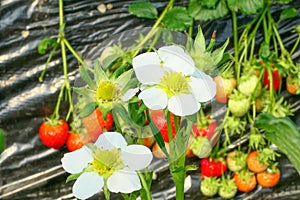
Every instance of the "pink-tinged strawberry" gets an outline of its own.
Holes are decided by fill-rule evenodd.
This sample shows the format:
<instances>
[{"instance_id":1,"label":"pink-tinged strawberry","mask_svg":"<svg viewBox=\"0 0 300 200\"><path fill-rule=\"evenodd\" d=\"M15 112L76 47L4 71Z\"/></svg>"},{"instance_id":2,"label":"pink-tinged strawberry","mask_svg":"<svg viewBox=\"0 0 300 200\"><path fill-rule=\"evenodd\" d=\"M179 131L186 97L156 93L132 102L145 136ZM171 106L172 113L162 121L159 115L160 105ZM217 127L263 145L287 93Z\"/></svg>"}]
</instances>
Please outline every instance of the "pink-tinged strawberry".
<instances>
[{"instance_id":1,"label":"pink-tinged strawberry","mask_svg":"<svg viewBox=\"0 0 300 200\"><path fill-rule=\"evenodd\" d=\"M216 178L218 177L203 177L205 178L201 181L200 190L202 193L204 195L208 197L212 197L216 195L218 193L219 185L219 179Z\"/></svg>"},{"instance_id":2,"label":"pink-tinged strawberry","mask_svg":"<svg viewBox=\"0 0 300 200\"><path fill-rule=\"evenodd\" d=\"M151 120L153 121L156 126L160 131L162 135L164 141L168 143L169 142L168 129L168 125L166 117L165 119L165 115L163 111L164 110L151 110L150 113ZM172 137L174 138L176 134L175 122L175 118L173 113L170 113L171 126L172 132ZM179 123L179 117L178 119L178 125Z\"/></svg>"},{"instance_id":3,"label":"pink-tinged strawberry","mask_svg":"<svg viewBox=\"0 0 300 200\"><path fill-rule=\"evenodd\" d=\"M247 96L251 96L253 93L256 98L260 93L261 89L261 83L258 77L254 74L245 74L241 76L240 79L238 86L238 88L239 92Z\"/></svg>"},{"instance_id":4,"label":"pink-tinged strawberry","mask_svg":"<svg viewBox=\"0 0 300 200\"><path fill-rule=\"evenodd\" d=\"M230 95L228 103L228 108L233 115L233 116L237 117L241 117L243 116L249 111L250 107L250 103L248 97L245 95L236 90L235 90L233 94Z\"/></svg>"},{"instance_id":5,"label":"pink-tinged strawberry","mask_svg":"<svg viewBox=\"0 0 300 200\"><path fill-rule=\"evenodd\" d=\"M200 160L201 173L202 177L208 176L206 177L208 177L212 176L217 177L221 176L227 169L226 163L223 158L216 159L210 158L204 158Z\"/></svg>"},{"instance_id":6,"label":"pink-tinged strawberry","mask_svg":"<svg viewBox=\"0 0 300 200\"><path fill-rule=\"evenodd\" d=\"M67 139L69 128L69 127L66 121L62 119L60 120L52 119L48 119L41 124L39 128L39 136L41 140L44 145L50 148L59 149L64 145Z\"/></svg>"},{"instance_id":7,"label":"pink-tinged strawberry","mask_svg":"<svg viewBox=\"0 0 300 200\"><path fill-rule=\"evenodd\" d=\"M233 75L223 73L225 74L219 75L217 76L213 79L216 84L216 100L221 103L227 103L229 95L231 94L236 87L236 80L233 76Z\"/></svg>"},{"instance_id":8,"label":"pink-tinged strawberry","mask_svg":"<svg viewBox=\"0 0 300 200\"><path fill-rule=\"evenodd\" d=\"M89 137L90 137L90 142L95 142L99 136L101 134L105 131L104 130L108 131L112 128L113 124L113 117L111 112L108 112L108 113L105 119L104 117L101 110L98 108L96 108L91 114L84 118L82 120L83 125L85 128Z\"/></svg>"}]
</instances>

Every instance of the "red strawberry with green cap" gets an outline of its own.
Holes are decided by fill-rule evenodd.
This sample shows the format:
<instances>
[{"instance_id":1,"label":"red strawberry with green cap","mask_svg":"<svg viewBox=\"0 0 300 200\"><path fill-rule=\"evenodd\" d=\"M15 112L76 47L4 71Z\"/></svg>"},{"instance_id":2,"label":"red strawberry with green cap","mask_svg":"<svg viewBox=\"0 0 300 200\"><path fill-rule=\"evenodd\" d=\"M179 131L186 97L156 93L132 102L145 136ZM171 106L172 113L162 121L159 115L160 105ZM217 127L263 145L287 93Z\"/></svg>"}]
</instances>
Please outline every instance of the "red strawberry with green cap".
<instances>
[{"instance_id":1,"label":"red strawberry with green cap","mask_svg":"<svg viewBox=\"0 0 300 200\"><path fill-rule=\"evenodd\" d=\"M212 176L217 177L221 176L227 169L226 163L225 162L223 158L214 159L212 158L204 158L200 161L201 173L202 177L203 177L207 176L208 177Z\"/></svg>"},{"instance_id":2,"label":"red strawberry with green cap","mask_svg":"<svg viewBox=\"0 0 300 200\"><path fill-rule=\"evenodd\" d=\"M68 135L69 127L66 121L62 119L59 120L55 119L48 119L42 123L39 128L39 136L41 140L44 145L50 148L59 149L65 144L66 140Z\"/></svg>"}]
</instances>

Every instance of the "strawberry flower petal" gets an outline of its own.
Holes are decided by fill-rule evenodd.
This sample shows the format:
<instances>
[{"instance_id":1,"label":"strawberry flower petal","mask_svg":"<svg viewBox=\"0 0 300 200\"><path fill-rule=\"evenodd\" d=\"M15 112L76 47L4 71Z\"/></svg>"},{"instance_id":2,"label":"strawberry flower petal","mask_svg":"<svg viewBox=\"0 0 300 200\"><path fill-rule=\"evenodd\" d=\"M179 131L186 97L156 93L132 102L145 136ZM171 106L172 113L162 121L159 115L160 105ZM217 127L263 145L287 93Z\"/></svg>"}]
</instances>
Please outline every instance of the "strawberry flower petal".
<instances>
[{"instance_id":1,"label":"strawberry flower petal","mask_svg":"<svg viewBox=\"0 0 300 200\"><path fill-rule=\"evenodd\" d=\"M191 115L199 111L200 107L201 107L199 102L197 102L197 101L193 95L185 94L179 94L181 95L177 95L173 96L169 99L168 106L169 111L178 116L186 116Z\"/></svg>"},{"instance_id":2,"label":"strawberry flower petal","mask_svg":"<svg viewBox=\"0 0 300 200\"><path fill-rule=\"evenodd\" d=\"M106 132L100 135L95 143L95 147L96 146L103 149L109 150L113 148L123 148L127 146L127 143L123 136L120 133L116 132Z\"/></svg>"},{"instance_id":3,"label":"strawberry flower petal","mask_svg":"<svg viewBox=\"0 0 300 200\"><path fill-rule=\"evenodd\" d=\"M164 91L163 91L160 89L155 87L151 87L151 88L143 90L139 95L138 98L143 100L144 104L149 108L153 110L160 110L166 108L166 107L168 103L168 98Z\"/></svg>"},{"instance_id":4,"label":"strawberry flower petal","mask_svg":"<svg viewBox=\"0 0 300 200\"><path fill-rule=\"evenodd\" d=\"M195 72L194 62L193 59L187 54L186 54L182 48L178 46L173 45L171 46L165 46L158 49L158 53L164 64L164 67L167 67L177 72L181 72L185 75L189 75Z\"/></svg>"},{"instance_id":5,"label":"strawberry flower petal","mask_svg":"<svg viewBox=\"0 0 300 200\"><path fill-rule=\"evenodd\" d=\"M164 74L164 70L161 66L161 61L157 53L153 52L148 52L150 53L144 53L139 55L134 58L132 62L134 71L137 78L141 83L145 84L158 83L160 79Z\"/></svg>"},{"instance_id":6,"label":"strawberry flower petal","mask_svg":"<svg viewBox=\"0 0 300 200\"><path fill-rule=\"evenodd\" d=\"M123 169L123 170L118 171L113 174L109 177L107 181L107 185L108 189L112 192L119 193L119 192L128 194L141 189L141 185L139 177L138 178L137 172Z\"/></svg>"},{"instance_id":7,"label":"strawberry flower petal","mask_svg":"<svg viewBox=\"0 0 300 200\"><path fill-rule=\"evenodd\" d=\"M101 191L102 191L102 187L104 186L104 182L103 177L99 176L97 173L91 172L84 172L83 174L78 177L73 186L72 191L74 196L79 199L86 199Z\"/></svg>"},{"instance_id":8,"label":"strawberry flower petal","mask_svg":"<svg viewBox=\"0 0 300 200\"><path fill-rule=\"evenodd\" d=\"M88 163L92 161L93 159L91 152L91 151L88 147L84 146L83 147L75 151L64 154L63 158L61 160L63 169L69 173L74 174L82 172L83 169L87 167Z\"/></svg>"},{"instance_id":9,"label":"strawberry flower petal","mask_svg":"<svg viewBox=\"0 0 300 200\"><path fill-rule=\"evenodd\" d=\"M130 145L122 149L122 152L121 157L123 160L125 165L127 165L130 169L135 170L139 170L143 169L148 166L151 162L153 158L152 151L151 153L150 149L142 145ZM138 163L137 161L138 159Z\"/></svg>"},{"instance_id":10,"label":"strawberry flower petal","mask_svg":"<svg viewBox=\"0 0 300 200\"><path fill-rule=\"evenodd\" d=\"M215 83L212 79L211 77L206 75L207 76L203 76L203 78L199 78L191 77L189 83L191 87L191 90L195 97L199 102L206 102L210 100L215 96L216 92L216 88Z\"/></svg>"}]
</instances>

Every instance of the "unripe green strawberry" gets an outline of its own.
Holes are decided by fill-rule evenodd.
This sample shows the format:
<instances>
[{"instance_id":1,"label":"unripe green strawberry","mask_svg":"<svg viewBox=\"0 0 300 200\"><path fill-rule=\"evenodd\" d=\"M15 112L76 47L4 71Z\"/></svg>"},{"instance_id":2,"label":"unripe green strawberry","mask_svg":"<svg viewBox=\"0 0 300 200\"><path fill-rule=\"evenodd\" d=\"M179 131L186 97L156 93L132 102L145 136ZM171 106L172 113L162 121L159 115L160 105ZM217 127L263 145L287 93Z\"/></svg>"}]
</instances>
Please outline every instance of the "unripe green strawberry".
<instances>
[{"instance_id":1,"label":"unripe green strawberry","mask_svg":"<svg viewBox=\"0 0 300 200\"><path fill-rule=\"evenodd\" d=\"M199 137L194 138L190 147L190 148L195 156L198 156L200 158L204 158L209 156L211 152L212 148L212 144L211 143L208 139L207 137L197 136Z\"/></svg>"},{"instance_id":2,"label":"unripe green strawberry","mask_svg":"<svg viewBox=\"0 0 300 200\"><path fill-rule=\"evenodd\" d=\"M228 108L235 117L241 117L247 113L250 108L250 103L246 96L238 91L236 90L235 89L234 93L229 96L228 107Z\"/></svg>"},{"instance_id":3,"label":"unripe green strawberry","mask_svg":"<svg viewBox=\"0 0 300 200\"><path fill-rule=\"evenodd\" d=\"M261 88L262 87L258 77L256 75L252 74L248 74L241 76L240 81L238 85L238 91L247 96L251 96L254 92L256 97L260 94Z\"/></svg>"},{"instance_id":4,"label":"unripe green strawberry","mask_svg":"<svg viewBox=\"0 0 300 200\"><path fill-rule=\"evenodd\" d=\"M234 197L236 195L237 191L237 187L234 182L234 179L229 178L231 177L227 177L225 178L221 181L220 186L218 192L218 193L222 198L226 199L230 199Z\"/></svg>"},{"instance_id":5,"label":"unripe green strawberry","mask_svg":"<svg viewBox=\"0 0 300 200\"><path fill-rule=\"evenodd\" d=\"M218 193L219 185L219 179L218 181L217 177L204 177L204 178L201 183L200 188L201 191L203 195L208 196L206 197L211 197L217 194Z\"/></svg>"},{"instance_id":6,"label":"unripe green strawberry","mask_svg":"<svg viewBox=\"0 0 300 200\"><path fill-rule=\"evenodd\" d=\"M236 150L229 153L228 154L226 160L228 169L234 172L236 172L241 171L241 170L246 168L246 164L247 154L241 151Z\"/></svg>"}]
</instances>

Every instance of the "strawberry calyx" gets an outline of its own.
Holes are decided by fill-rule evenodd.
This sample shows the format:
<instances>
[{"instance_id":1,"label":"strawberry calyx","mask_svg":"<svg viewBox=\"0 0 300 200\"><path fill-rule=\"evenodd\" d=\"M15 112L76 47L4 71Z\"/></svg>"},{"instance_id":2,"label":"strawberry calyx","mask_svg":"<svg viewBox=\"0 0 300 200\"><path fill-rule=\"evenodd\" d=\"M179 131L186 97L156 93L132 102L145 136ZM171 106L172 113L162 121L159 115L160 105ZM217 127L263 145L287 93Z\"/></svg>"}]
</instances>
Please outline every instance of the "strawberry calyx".
<instances>
[{"instance_id":1,"label":"strawberry calyx","mask_svg":"<svg viewBox=\"0 0 300 200\"><path fill-rule=\"evenodd\" d=\"M239 180L242 180L249 181L250 179L255 173L251 172L248 170L243 170L236 173L239 175Z\"/></svg>"},{"instance_id":2,"label":"strawberry calyx","mask_svg":"<svg viewBox=\"0 0 300 200\"><path fill-rule=\"evenodd\" d=\"M276 160L276 156L281 156L273 150L269 148L265 148L263 149L258 151L258 155L257 158L260 163L265 165L270 166L270 164Z\"/></svg>"},{"instance_id":3,"label":"strawberry calyx","mask_svg":"<svg viewBox=\"0 0 300 200\"><path fill-rule=\"evenodd\" d=\"M47 125L52 126L62 125L64 120L63 119L53 118L55 119L50 118L46 118L45 121L47 124Z\"/></svg>"},{"instance_id":4,"label":"strawberry calyx","mask_svg":"<svg viewBox=\"0 0 300 200\"><path fill-rule=\"evenodd\" d=\"M278 162L274 162L274 163L269 164L268 168L266 170L268 173L273 174L280 172L280 171L278 167Z\"/></svg>"}]
</instances>

